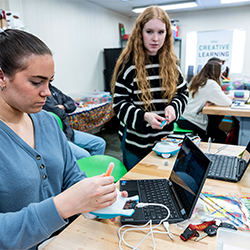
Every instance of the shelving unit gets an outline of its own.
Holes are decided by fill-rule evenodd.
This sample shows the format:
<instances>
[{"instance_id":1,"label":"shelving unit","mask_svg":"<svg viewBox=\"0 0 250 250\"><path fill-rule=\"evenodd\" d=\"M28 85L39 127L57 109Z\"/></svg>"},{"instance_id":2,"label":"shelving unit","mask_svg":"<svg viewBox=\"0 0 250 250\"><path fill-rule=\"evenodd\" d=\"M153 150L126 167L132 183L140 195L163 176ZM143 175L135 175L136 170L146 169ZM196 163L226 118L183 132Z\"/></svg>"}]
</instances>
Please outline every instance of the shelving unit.
<instances>
[{"instance_id":1,"label":"shelving unit","mask_svg":"<svg viewBox=\"0 0 250 250\"><path fill-rule=\"evenodd\" d=\"M127 42L128 39L121 39L120 42L121 49L122 48L124 47L124 43Z\"/></svg>"},{"instance_id":2,"label":"shelving unit","mask_svg":"<svg viewBox=\"0 0 250 250\"><path fill-rule=\"evenodd\" d=\"M177 42L179 42L179 54L178 58L181 63L181 51L182 39L178 37L175 37L174 40L174 44Z\"/></svg>"}]
</instances>

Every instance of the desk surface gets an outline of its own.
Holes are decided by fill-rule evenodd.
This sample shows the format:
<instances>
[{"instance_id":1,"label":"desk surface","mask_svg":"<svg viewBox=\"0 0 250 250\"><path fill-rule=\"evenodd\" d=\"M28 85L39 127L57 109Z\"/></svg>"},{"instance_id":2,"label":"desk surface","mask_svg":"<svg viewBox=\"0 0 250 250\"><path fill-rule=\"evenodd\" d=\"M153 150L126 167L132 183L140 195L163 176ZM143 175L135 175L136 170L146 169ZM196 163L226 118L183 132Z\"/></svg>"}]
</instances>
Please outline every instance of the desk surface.
<instances>
[{"instance_id":1,"label":"desk surface","mask_svg":"<svg viewBox=\"0 0 250 250\"><path fill-rule=\"evenodd\" d=\"M219 115L227 115L239 117L250 117L250 110L242 109L232 109L231 107L225 106L220 106L212 105L210 106L205 106L202 111L204 113L202 114Z\"/></svg>"},{"instance_id":2,"label":"desk surface","mask_svg":"<svg viewBox=\"0 0 250 250\"><path fill-rule=\"evenodd\" d=\"M109 220L87 220L82 216L80 216L59 235L44 248L44 250L82 250L86 249L101 250L106 250L119 249L117 231L121 225L118 217L114 223ZM123 177L123 179L140 179L163 178L168 178L174 162L175 156L168 159L157 156L155 152L152 152ZM212 250L216 250L216 237L207 237L197 243L192 239L186 242L182 241L179 236L184 231L174 225L170 225L170 230L175 236L173 241L165 234L154 234L157 249L168 249L189 250L193 249ZM240 196L249 196L250 192L250 167L244 175L241 181L237 183L232 183L207 179L204 186L203 191L210 192L215 192L219 194L225 194L234 193ZM138 244L145 234L144 232L134 232L125 235L125 239L131 244L135 246ZM245 147L230 145L219 153L225 154L239 155ZM148 237L143 243L140 248L145 250L149 249L153 249L151 237ZM210 151L212 153L217 151L221 144L212 144ZM205 152L207 148L207 143L202 143L202 148ZM123 250L130 249L122 244ZM168 166L164 166L166 161L168 162ZM165 231L161 225L160 230Z\"/></svg>"}]
</instances>

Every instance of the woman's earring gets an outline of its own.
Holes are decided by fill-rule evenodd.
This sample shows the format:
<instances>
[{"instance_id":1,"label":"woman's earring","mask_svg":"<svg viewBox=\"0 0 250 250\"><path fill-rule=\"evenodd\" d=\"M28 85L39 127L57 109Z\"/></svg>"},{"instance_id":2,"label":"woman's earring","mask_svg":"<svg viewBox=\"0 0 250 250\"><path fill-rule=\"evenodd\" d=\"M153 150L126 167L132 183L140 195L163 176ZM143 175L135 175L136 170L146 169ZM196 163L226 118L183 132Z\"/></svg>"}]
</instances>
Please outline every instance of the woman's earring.
<instances>
[{"instance_id":1,"label":"woman's earring","mask_svg":"<svg viewBox=\"0 0 250 250\"><path fill-rule=\"evenodd\" d=\"M1 85L0 89L1 87L1 91L3 91L3 86Z\"/></svg>"}]
</instances>

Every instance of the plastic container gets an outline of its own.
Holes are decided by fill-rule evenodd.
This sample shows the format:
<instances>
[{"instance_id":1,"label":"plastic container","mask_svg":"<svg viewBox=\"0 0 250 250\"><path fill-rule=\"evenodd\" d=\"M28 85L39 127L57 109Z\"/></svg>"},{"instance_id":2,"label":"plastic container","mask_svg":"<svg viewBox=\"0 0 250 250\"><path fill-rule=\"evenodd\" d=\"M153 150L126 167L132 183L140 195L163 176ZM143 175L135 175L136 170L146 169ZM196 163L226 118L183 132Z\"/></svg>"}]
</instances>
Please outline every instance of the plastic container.
<instances>
[{"instance_id":1,"label":"plastic container","mask_svg":"<svg viewBox=\"0 0 250 250\"><path fill-rule=\"evenodd\" d=\"M217 235L217 246L216 250L243 250L250 249L250 233L238 231L233 230L225 228L218 228Z\"/></svg>"},{"instance_id":2,"label":"plastic container","mask_svg":"<svg viewBox=\"0 0 250 250\"><path fill-rule=\"evenodd\" d=\"M168 158L176 154L180 150L180 146L178 144L174 143L170 143L162 141L156 144L152 150L156 152L156 153L164 158Z\"/></svg>"}]
</instances>

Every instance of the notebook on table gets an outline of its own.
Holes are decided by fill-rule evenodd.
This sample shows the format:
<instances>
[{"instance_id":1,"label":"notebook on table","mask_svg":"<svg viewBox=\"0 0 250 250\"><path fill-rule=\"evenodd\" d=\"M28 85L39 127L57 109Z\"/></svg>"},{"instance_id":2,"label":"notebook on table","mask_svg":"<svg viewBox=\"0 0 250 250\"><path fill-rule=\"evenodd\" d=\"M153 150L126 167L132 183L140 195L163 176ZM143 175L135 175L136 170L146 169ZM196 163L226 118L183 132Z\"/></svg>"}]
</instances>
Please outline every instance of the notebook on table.
<instances>
[{"instance_id":1,"label":"notebook on table","mask_svg":"<svg viewBox=\"0 0 250 250\"><path fill-rule=\"evenodd\" d=\"M205 154L212 160L212 164L209 170L208 176L207 177L212 179L216 179L225 181L236 182L240 181L250 163L250 141L249 141L247 146L243 153L241 158L240 158L236 156L232 156L213 154Z\"/></svg>"},{"instance_id":2,"label":"notebook on table","mask_svg":"<svg viewBox=\"0 0 250 250\"><path fill-rule=\"evenodd\" d=\"M139 202L165 204L170 210L170 216L168 220L169 223L175 223L190 218L191 216L202 188L206 179L211 162L207 156L186 136L179 151L173 168L170 175L169 179L121 180L120 183L120 190L126 190L129 196L139 195ZM158 223L167 216L167 212L165 208L157 206L149 206L141 208L136 208L135 213L130 217L121 216L121 220L122 224L143 224L147 222L151 219L153 224Z\"/></svg>"}]
</instances>

